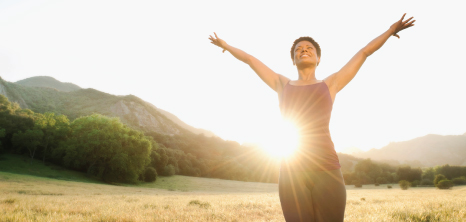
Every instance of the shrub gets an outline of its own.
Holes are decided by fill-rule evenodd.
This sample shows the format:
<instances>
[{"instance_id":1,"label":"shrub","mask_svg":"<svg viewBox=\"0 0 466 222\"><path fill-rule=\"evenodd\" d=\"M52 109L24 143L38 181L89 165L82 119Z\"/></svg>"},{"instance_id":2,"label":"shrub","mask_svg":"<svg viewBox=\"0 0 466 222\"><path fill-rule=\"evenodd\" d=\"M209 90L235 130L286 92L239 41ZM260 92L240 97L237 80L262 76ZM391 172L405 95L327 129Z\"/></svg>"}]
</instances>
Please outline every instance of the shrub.
<instances>
[{"instance_id":1,"label":"shrub","mask_svg":"<svg viewBox=\"0 0 466 222\"><path fill-rule=\"evenodd\" d=\"M205 208L206 209L210 207L211 206L210 203L206 202L202 202L198 200L193 200L189 202L188 206L191 205L197 205L201 208Z\"/></svg>"},{"instance_id":2,"label":"shrub","mask_svg":"<svg viewBox=\"0 0 466 222\"><path fill-rule=\"evenodd\" d=\"M152 167L148 167L145 169L144 176L144 181L147 182L152 182L156 181L158 174L157 176L157 171Z\"/></svg>"},{"instance_id":3,"label":"shrub","mask_svg":"<svg viewBox=\"0 0 466 222\"><path fill-rule=\"evenodd\" d=\"M16 199L10 198L5 200L2 202L6 204L11 204L15 203Z\"/></svg>"},{"instance_id":4,"label":"shrub","mask_svg":"<svg viewBox=\"0 0 466 222\"><path fill-rule=\"evenodd\" d=\"M462 176L463 177L454 178L452 181L454 185L466 185L466 177Z\"/></svg>"},{"instance_id":5,"label":"shrub","mask_svg":"<svg viewBox=\"0 0 466 222\"><path fill-rule=\"evenodd\" d=\"M164 176L171 176L175 175L175 167L173 165L169 164L168 165L164 167Z\"/></svg>"},{"instance_id":6,"label":"shrub","mask_svg":"<svg viewBox=\"0 0 466 222\"><path fill-rule=\"evenodd\" d=\"M436 174L434 181L433 181L435 186L437 186L438 182L442 180L447 180L447 179L444 175L440 174L438 174L437 176Z\"/></svg>"},{"instance_id":7,"label":"shrub","mask_svg":"<svg viewBox=\"0 0 466 222\"><path fill-rule=\"evenodd\" d=\"M434 184L433 180L428 179L424 179L421 181L421 185L434 185Z\"/></svg>"},{"instance_id":8,"label":"shrub","mask_svg":"<svg viewBox=\"0 0 466 222\"><path fill-rule=\"evenodd\" d=\"M411 184L412 187L418 187L416 186L420 185L420 181L418 180L414 180Z\"/></svg>"},{"instance_id":9,"label":"shrub","mask_svg":"<svg viewBox=\"0 0 466 222\"><path fill-rule=\"evenodd\" d=\"M375 183L375 186L379 186L379 183Z\"/></svg>"},{"instance_id":10,"label":"shrub","mask_svg":"<svg viewBox=\"0 0 466 222\"><path fill-rule=\"evenodd\" d=\"M362 187L362 183L358 180L353 180L353 184L354 184L356 188L361 188Z\"/></svg>"},{"instance_id":11,"label":"shrub","mask_svg":"<svg viewBox=\"0 0 466 222\"><path fill-rule=\"evenodd\" d=\"M453 186L453 182L449 180L442 180L437 183L437 188L442 189L449 189Z\"/></svg>"},{"instance_id":12,"label":"shrub","mask_svg":"<svg viewBox=\"0 0 466 222\"><path fill-rule=\"evenodd\" d=\"M399 180L399 185L402 190L407 190L409 188L410 184L409 182L405 180L401 180L400 182Z\"/></svg>"},{"instance_id":13,"label":"shrub","mask_svg":"<svg viewBox=\"0 0 466 222\"><path fill-rule=\"evenodd\" d=\"M390 189L393 187L391 185L387 185L387 188Z\"/></svg>"}]
</instances>

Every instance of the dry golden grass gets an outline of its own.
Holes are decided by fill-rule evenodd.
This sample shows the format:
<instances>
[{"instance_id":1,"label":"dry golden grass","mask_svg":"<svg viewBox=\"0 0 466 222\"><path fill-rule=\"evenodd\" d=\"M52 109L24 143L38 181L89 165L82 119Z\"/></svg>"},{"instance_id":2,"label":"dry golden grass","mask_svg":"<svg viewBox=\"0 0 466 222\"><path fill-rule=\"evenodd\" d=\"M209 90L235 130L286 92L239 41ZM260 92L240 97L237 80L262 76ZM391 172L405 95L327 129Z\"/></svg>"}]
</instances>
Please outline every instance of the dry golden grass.
<instances>
[{"instance_id":1,"label":"dry golden grass","mask_svg":"<svg viewBox=\"0 0 466 222\"><path fill-rule=\"evenodd\" d=\"M278 196L277 185L273 184L242 182L178 176L167 178L160 178L157 182L131 186L116 186L101 184L65 181L39 177L0 172L0 221L284 221ZM438 190L434 188L412 188L408 190L401 190L396 184L392 190L385 187L365 186L361 189L356 189L348 185L347 209L345 215L345 221L466 221L466 186L455 187L451 190Z\"/></svg>"},{"instance_id":2,"label":"dry golden grass","mask_svg":"<svg viewBox=\"0 0 466 222\"><path fill-rule=\"evenodd\" d=\"M407 190L401 190L398 185L393 185L393 189L387 189L387 186L382 185L379 187L364 185L363 188L353 188L347 189L347 203L345 215L345 221L440 221L466 221L466 186L455 187L450 190L440 190L436 188L411 188Z\"/></svg>"}]
</instances>

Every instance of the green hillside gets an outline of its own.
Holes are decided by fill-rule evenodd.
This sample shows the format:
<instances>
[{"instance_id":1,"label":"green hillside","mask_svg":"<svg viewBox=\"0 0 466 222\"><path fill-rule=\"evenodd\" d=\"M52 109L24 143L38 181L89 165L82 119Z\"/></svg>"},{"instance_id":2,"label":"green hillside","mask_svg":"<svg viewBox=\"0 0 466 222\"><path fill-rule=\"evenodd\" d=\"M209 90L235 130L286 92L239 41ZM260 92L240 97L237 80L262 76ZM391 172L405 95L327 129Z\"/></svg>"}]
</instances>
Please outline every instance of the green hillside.
<instances>
[{"instance_id":1,"label":"green hillside","mask_svg":"<svg viewBox=\"0 0 466 222\"><path fill-rule=\"evenodd\" d=\"M81 116L90 115L96 113L112 117L119 117L122 122L135 129L146 131L151 131L163 134L178 134L187 131L179 126L162 114L153 106L133 95L121 96L116 96L93 89L81 89L69 92L59 91L50 87L46 88L42 87L29 87L14 83L8 82L0 78L0 94L5 94L10 101L16 102L23 108L27 108L39 113L51 112L66 115L71 121ZM32 82L30 77L27 82Z\"/></svg>"},{"instance_id":2,"label":"green hillside","mask_svg":"<svg viewBox=\"0 0 466 222\"><path fill-rule=\"evenodd\" d=\"M82 88L72 83L64 83L59 81L52 77L46 76L35 76L37 77L32 77L22 80L15 82L17 84L25 86L34 87L39 87L52 88L61 91L66 92L75 91L80 89Z\"/></svg>"},{"instance_id":3,"label":"green hillside","mask_svg":"<svg viewBox=\"0 0 466 222\"><path fill-rule=\"evenodd\" d=\"M30 157L25 156L10 154L2 154L0 157L0 172L2 172L23 175L29 175L39 177L55 179L61 180L82 182L93 183L102 183L100 180L91 178L84 173L72 170L69 170L61 166L50 163L45 164L39 160L35 160L31 161Z\"/></svg>"},{"instance_id":4,"label":"green hillside","mask_svg":"<svg viewBox=\"0 0 466 222\"><path fill-rule=\"evenodd\" d=\"M195 134L203 134L210 137L215 135L210 131L193 127L181 121L178 117L167 111L161 109L132 95L124 96L117 96L109 94L93 89L83 89L76 85L71 83L63 83L51 77L45 76L37 76L18 81L14 83L5 81L0 78L0 93L6 96L9 100L17 103L23 108L28 108L36 112L42 113L47 112L53 112L66 115L72 120L81 116L97 113L114 117L118 117L126 124L136 129L147 131L153 131L162 134L172 135L181 133L183 129L191 132Z\"/></svg>"}]
</instances>

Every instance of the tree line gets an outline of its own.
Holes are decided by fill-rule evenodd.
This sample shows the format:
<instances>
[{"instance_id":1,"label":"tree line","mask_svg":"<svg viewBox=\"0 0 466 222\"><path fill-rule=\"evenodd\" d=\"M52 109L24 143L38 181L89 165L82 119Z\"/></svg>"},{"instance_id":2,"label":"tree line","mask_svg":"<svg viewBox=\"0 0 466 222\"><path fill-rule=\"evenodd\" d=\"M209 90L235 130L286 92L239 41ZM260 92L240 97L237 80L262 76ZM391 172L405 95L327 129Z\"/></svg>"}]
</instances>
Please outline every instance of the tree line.
<instances>
[{"instance_id":1,"label":"tree line","mask_svg":"<svg viewBox=\"0 0 466 222\"><path fill-rule=\"evenodd\" d=\"M452 181L452 184L461 185L466 184L466 166L453 166L447 165L424 168L425 169L416 168L406 165L395 166L384 163L375 162L370 159L365 159L359 161L354 167L354 171L342 173L347 185L355 185L357 186L367 184L379 184L398 183L401 181L405 181L409 182L411 186L436 186L440 180L448 180Z\"/></svg>"}]
</instances>

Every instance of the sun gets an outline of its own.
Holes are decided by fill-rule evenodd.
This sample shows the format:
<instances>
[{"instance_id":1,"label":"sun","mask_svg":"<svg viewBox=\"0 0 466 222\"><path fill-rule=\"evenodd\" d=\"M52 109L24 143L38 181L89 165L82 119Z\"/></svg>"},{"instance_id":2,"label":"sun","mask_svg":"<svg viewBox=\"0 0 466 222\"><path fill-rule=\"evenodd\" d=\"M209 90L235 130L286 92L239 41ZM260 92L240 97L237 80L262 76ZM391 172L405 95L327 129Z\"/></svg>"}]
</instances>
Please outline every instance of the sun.
<instances>
[{"instance_id":1,"label":"sun","mask_svg":"<svg viewBox=\"0 0 466 222\"><path fill-rule=\"evenodd\" d=\"M275 158L284 158L289 156L294 153L298 146L299 142L299 136L297 128L290 122L284 120L280 118L273 125L273 126L263 130L262 141L260 142L263 149L271 156Z\"/></svg>"}]
</instances>

